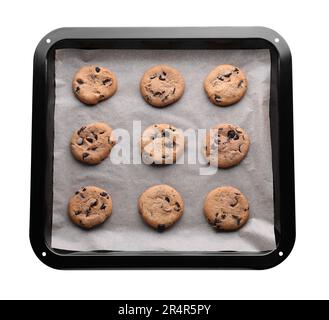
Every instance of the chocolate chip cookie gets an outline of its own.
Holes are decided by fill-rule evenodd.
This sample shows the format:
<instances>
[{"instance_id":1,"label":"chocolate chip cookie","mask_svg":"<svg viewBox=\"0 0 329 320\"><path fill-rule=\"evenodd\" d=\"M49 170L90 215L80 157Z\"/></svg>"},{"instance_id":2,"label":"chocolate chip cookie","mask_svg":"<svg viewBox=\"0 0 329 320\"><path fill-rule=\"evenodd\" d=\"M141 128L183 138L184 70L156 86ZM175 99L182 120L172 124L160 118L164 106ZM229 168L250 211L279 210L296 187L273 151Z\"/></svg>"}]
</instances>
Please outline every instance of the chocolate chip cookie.
<instances>
[{"instance_id":1,"label":"chocolate chip cookie","mask_svg":"<svg viewBox=\"0 0 329 320\"><path fill-rule=\"evenodd\" d=\"M149 188L143 192L139 199L138 205L140 214L146 223L159 231L163 231L171 226L180 219L183 213L184 207L184 203L182 198L180 194L173 188L167 185L156 185Z\"/></svg>"},{"instance_id":2,"label":"chocolate chip cookie","mask_svg":"<svg viewBox=\"0 0 329 320\"><path fill-rule=\"evenodd\" d=\"M109 98L116 92L117 88L117 80L115 75L109 70L103 67L91 65L82 67L75 75L72 84L73 91L76 97L82 102L88 105L94 105L101 101L105 100Z\"/></svg>"},{"instance_id":3,"label":"chocolate chip cookie","mask_svg":"<svg viewBox=\"0 0 329 320\"><path fill-rule=\"evenodd\" d=\"M218 124L212 128L207 133L205 139L205 144L203 150L204 155L208 162L213 166L217 166L221 168L227 168L236 165L242 161L248 153L250 141L248 136L243 129L237 126L230 124Z\"/></svg>"},{"instance_id":4,"label":"chocolate chip cookie","mask_svg":"<svg viewBox=\"0 0 329 320\"><path fill-rule=\"evenodd\" d=\"M180 99L183 94L185 85L184 80L182 76L179 71L172 67L165 65L158 65L153 67L146 71L142 78L140 83L140 87L141 93L145 100L151 105L157 107L164 107L169 105L175 102Z\"/></svg>"},{"instance_id":5,"label":"chocolate chip cookie","mask_svg":"<svg viewBox=\"0 0 329 320\"><path fill-rule=\"evenodd\" d=\"M204 202L204 213L207 220L212 226L218 230L228 231L232 231L236 230L240 228L247 222L249 215L249 207L248 202L245 196L237 189L230 186L226 186L220 187L214 189L208 193Z\"/></svg>"},{"instance_id":6,"label":"chocolate chip cookie","mask_svg":"<svg viewBox=\"0 0 329 320\"><path fill-rule=\"evenodd\" d=\"M78 161L91 165L95 165L99 163L105 159L109 154L115 142L111 127L104 123L99 122L82 126L77 130L73 134L71 140L71 151L73 155Z\"/></svg>"},{"instance_id":7,"label":"chocolate chip cookie","mask_svg":"<svg viewBox=\"0 0 329 320\"><path fill-rule=\"evenodd\" d=\"M72 222L85 229L90 229L94 227L103 223L107 219L108 219L112 212L112 202L111 197L108 192L100 188L93 186L87 186L79 189L71 198L68 205L68 214Z\"/></svg>"},{"instance_id":8,"label":"chocolate chip cookie","mask_svg":"<svg viewBox=\"0 0 329 320\"><path fill-rule=\"evenodd\" d=\"M166 124L154 124L145 129L142 135L141 140L141 149L143 162L146 164L171 164L175 163L177 158L184 152L184 136L182 130L178 129L172 125Z\"/></svg>"},{"instance_id":9,"label":"chocolate chip cookie","mask_svg":"<svg viewBox=\"0 0 329 320\"><path fill-rule=\"evenodd\" d=\"M233 104L239 101L245 94L247 90L248 83L245 75L242 70L235 66L231 65L223 64L218 66L209 73L204 82L204 88L208 96L212 103L219 106L228 106Z\"/></svg>"}]
</instances>

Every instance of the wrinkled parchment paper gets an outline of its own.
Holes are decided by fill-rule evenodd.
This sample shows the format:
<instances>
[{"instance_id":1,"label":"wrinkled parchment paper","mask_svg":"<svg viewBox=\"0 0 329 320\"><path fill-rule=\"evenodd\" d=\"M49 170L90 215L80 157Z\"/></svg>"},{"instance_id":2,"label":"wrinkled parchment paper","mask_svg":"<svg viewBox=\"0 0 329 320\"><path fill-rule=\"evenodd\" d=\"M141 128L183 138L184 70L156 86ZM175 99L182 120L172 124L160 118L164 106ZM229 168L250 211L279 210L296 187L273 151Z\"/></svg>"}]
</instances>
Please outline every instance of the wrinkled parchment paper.
<instances>
[{"instance_id":1,"label":"wrinkled parchment paper","mask_svg":"<svg viewBox=\"0 0 329 320\"><path fill-rule=\"evenodd\" d=\"M257 252L275 249L272 168L269 123L270 67L269 50L93 50L63 49L56 52L56 90L55 121L52 244L52 248L82 251L99 250L144 251L220 251L228 250ZM199 176L200 165L179 164L160 167L154 167L143 164L130 165L124 164L114 166L108 158L97 166L86 166L76 161L70 153L69 144L72 132L84 124L103 120L113 128L124 128L132 133L132 120L142 120L142 129L154 123L168 123L183 129L192 128L208 128L218 123L233 123L245 129L251 140L250 152L240 165L226 170L221 169L214 175ZM230 233L215 232L207 223L203 214L203 203L206 193L216 186L231 185L241 190L250 202L250 220L240 231ZM180 192L185 202L185 210L182 218L177 224L163 233L159 233L145 225L138 213L137 208L138 197L149 186L163 183L171 185ZM95 185L112 192L113 212L109 220L95 230L85 231L72 224L67 215L67 205L69 198L76 190L85 185ZM152 108L142 98L139 91L139 81L145 70L159 63L168 64L180 70L186 81L186 91L178 103L166 108ZM216 107L209 102L203 90L203 80L214 67L224 63L238 65L248 75L249 87L246 95L238 104L226 108ZM118 79L118 91L113 97L94 107L85 106L75 98L71 88L71 82L75 72L84 64L93 64L107 67L115 73Z\"/></svg>"}]
</instances>

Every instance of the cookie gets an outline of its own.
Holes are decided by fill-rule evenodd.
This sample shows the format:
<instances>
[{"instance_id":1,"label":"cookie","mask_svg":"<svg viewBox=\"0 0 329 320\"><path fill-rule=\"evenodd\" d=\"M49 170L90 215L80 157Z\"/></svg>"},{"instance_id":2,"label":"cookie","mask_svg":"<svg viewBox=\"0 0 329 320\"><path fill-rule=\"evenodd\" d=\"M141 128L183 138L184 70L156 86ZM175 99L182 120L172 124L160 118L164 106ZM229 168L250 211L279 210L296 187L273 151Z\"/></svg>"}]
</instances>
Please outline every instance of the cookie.
<instances>
[{"instance_id":1,"label":"cookie","mask_svg":"<svg viewBox=\"0 0 329 320\"><path fill-rule=\"evenodd\" d=\"M230 124L219 124L210 129L210 132L207 132L205 139L205 144L203 150L204 155L208 162L213 166L217 166L221 168L227 168L236 165L242 161L248 153L250 141L248 136L243 129L237 126Z\"/></svg>"},{"instance_id":2,"label":"cookie","mask_svg":"<svg viewBox=\"0 0 329 320\"><path fill-rule=\"evenodd\" d=\"M140 214L146 223L153 228L157 229L158 231L162 231L168 228L172 225L179 220L183 213L184 207L184 203L182 198L180 194L173 188L167 185L156 185L149 188L143 192L139 199L138 206Z\"/></svg>"},{"instance_id":3,"label":"cookie","mask_svg":"<svg viewBox=\"0 0 329 320\"><path fill-rule=\"evenodd\" d=\"M208 96L212 103L219 106L228 106L238 102L245 94L247 90L248 85L246 77L242 70L232 65L223 64L218 66L210 72L204 81L204 88Z\"/></svg>"},{"instance_id":4,"label":"cookie","mask_svg":"<svg viewBox=\"0 0 329 320\"><path fill-rule=\"evenodd\" d=\"M140 90L142 95L146 101L151 105L157 107L164 107L169 105L175 102L180 99L183 94L185 85L184 80L182 76L179 71L169 66L165 65L158 65L151 68L145 72L141 80L140 85Z\"/></svg>"},{"instance_id":5,"label":"cookie","mask_svg":"<svg viewBox=\"0 0 329 320\"><path fill-rule=\"evenodd\" d=\"M71 198L68 205L68 214L72 222L85 229L90 229L96 226L101 224L108 219L112 212L112 202L111 197L108 192L100 188L93 186L87 186L79 189Z\"/></svg>"},{"instance_id":6,"label":"cookie","mask_svg":"<svg viewBox=\"0 0 329 320\"><path fill-rule=\"evenodd\" d=\"M154 124L145 129L142 135L141 140L141 149L143 162L146 164L171 164L175 163L177 158L183 154L184 150L184 136L181 130L171 125L167 124Z\"/></svg>"},{"instance_id":7,"label":"cookie","mask_svg":"<svg viewBox=\"0 0 329 320\"><path fill-rule=\"evenodd\" d=\"M82 67L75 75L72 84L73 91L76 97L82 102L88 105L94 105L101 101L105 100L109 98L116 92L117 88L117 80L115 75L109 70L103 67L91 65Z\"/></svg>"},{"instance_id":8,"label":"cookie","mask_svg":"<svg viewBox=\"0 0 329 320\"><path fill-rule=\"evenodd\" d=\"M74 132L71 139L71 151L76 160L91 165L95 165L99 163L105 159L109 154L115 142L111 127L104 123L98 122L99 123L94 123L83 126Z\"/></svg>"},{"instance_id":9,"label":"cookie","mask_svg":"<svg viewBox=\"0 0 329 320\"><path fill-rule=\"evenodd\" d=\"M247 222L249 215L249 208L248 201L244 195L237 189L230 186L225 186L216 188L209 192L206 197L204 203L204 213L206 218L210 225L211 225L218 230L228 231L232 231L236 230L240 228Z\"/></svg>"}]
</instances>

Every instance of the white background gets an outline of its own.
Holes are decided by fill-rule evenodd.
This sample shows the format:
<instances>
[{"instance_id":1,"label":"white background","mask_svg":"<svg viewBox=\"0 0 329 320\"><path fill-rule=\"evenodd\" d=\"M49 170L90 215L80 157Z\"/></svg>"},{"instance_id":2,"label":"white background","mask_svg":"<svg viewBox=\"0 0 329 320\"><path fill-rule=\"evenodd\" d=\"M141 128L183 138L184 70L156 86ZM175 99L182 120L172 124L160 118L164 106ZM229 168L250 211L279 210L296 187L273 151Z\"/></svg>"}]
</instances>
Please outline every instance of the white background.
<instances>
[{"instance_id":1,"label":"white background","mask_svg":"<svg viewBox=\"0 0 329 320\"><path fill-rule=\"evenodd\" d=\"M329 240L328 175L328 132L329 110L328 97L329 89L328 66L328 9L324 7L327 1L257 1L253 0L215 1L180 1L176 0L156 1L109 1L48 1L11 1L0 2L0 38L1 42L0 59L0 138L1 142L0 171L1 204L0 211L0 298L7 299L21 298L120 299L192 299L329 298ZM40 262L31 250L28 236L29 212L30 157L33 52L38 42L46 33L56 28L66 26L266 26L276 30L284 37L290 46L293 55L296 190L297 222L297 239L293 253L280 265L267 271L200 271L60 271L51 269Z\"/></svg>"}]
</instances>

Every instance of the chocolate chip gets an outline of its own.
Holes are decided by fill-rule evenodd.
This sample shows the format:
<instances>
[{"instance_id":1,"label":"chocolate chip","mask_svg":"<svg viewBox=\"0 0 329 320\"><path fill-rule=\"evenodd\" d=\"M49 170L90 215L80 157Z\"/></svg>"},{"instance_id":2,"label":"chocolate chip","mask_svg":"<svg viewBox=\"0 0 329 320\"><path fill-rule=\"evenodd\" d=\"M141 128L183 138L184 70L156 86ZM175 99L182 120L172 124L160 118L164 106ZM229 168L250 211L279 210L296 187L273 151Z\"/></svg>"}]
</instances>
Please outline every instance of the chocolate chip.
<instances>
[{"instance_id":1,"label":"chocolate chip","mask_svg":"<svg viewBox=\"0 0 329 320\"><path fill-rule=\"evenodd\" d=\"M165 199L167 202L170 202L170 198L166 196Z\"/></svg>"},{"instance_id":2,"label":"chocolate chip","mask_svg":"<svg viewBox=\"0 0 329 320\"><path fill-rule=\"evenodd\" d=\"M101 192L100 195L103 196L107 196L108 195L107 192Z\"/></svg>"},{"instance_id":3,"label":"chocolate chip","mask_svg":"<svg viewBox=\"0 0 329 320\"><path fill-rule=\"evenodd\" d=\"M112 79L110 78L103 80L102 84L103 82L103 86L104 85L110 84L108 85L112 84Z\"/></svg>"},{"instance_id":4,"label":"chocolate chip","mask_svg":"<svg viewBox=\"0 0 329 320\"><path fill-rule=\"evenodd\" d=\"M165 129L165 130L162 131L162 137L165 137L170 138L171 134L170 131L169 131Z\"/></svg>"},{"instance_id":5,"label":"chocolate chip","mask_svg":"<svg viewBox=\"0 0 329 320\"><path fill-rule=\"evenodd\" d=\"M97 205L98 201L96 198L95 200L90 203L90 207L93 207Z\"/></svg>"},{"instance_id":6,"label":"chocolate chip","mask_svg":"<svg viewBox=\"0 0 329 320\"><path fill-rule=\"evenodd\" d=\"M93 139L89 137L87 137L86 140L91 143L93 142Z\"/></svg>"},{"instance_id":7,"label":"chocolate chip","mask_svg":"<svg viewBox=\"0 0 329 320\"><path fill-rule=\"evenodd\" d=\"M215 97L215 101L218 103L222 102L221 101L221 97L217 95Z\"/></svg>"},{"instance_id":8,"label":"chocolate chip","mask_svg":"<svg viewBox=\"0 0 329 320\"><path fill-rule=\"evenodd\" d=\"M81 214L81 212L82 211L78 210L74 212L76 216L77 215Z\"/></svg>"},{"instance_id":9,"label":"chocolate chip","mask_svg":"<svg viewBox=\"0 0 329 320\"><path fill-rule=\"evenodd\" d=\"M239 69L237 68L236 67L233 71L233 72L238 73L239 73Z\"/></svg>"},{"instance_id":10,"label":"chocolate chip","mask_svg":"<svg viewBox=\"0 0 329 320\"><path fill-rule=\"evenodd\" d=\"M176 201L174 208L175 211L179 211L181 207L179 203L177 202Z\"/></svg>"},{"instance_id":11,"label":"chocolate chip","mask_svg":"<svg viewBox=\"0 0 329 320\"><path fill-rule=\"evenodd\" d=\"M79 194L79 191L76 191L75 193L76 195Z\"/></svg>"},{"instance_id":12,"label":"chocolate chip","mask_svg":"<svg viewBox=\"0 0 329 320\"><path fill-rule=\"evenodd\" d=\"M216 78L219 79L217 80L224 81L224 77L222 76Z\"/></svg>"},{"instance_id":13,"label":"chocolate chip","mask_svg":"<svg viewBox=\"0 0 329 320\"><path fill-rule=\"evenodd\" d=\"M235 207L238 203L238 199L236 196L234 199L234 202L230 204L231 207Z\"/></svg>"},{"instance_id":14,"label":"chocolate chip","mask_svg":"<svg viewBox=\"0 0 329 320\"><path fill-rule=\"evenodd\" d=\"M160 231L160 232L165 230L165 224L160 224L157 226L157 230Z\"/></svg>"},{"instance_id":15,"label":"chocolate chip","mask_svg":"<svg viewBox=\"0 0 329 320\"><path fill-rule=\"evenodd\" d=\"M164 71L162 71L163 75L166 76L168 74Z\"/></svg>"},{"instance_id":16,"label":"chocolate chip","mask_svg":"<svg viewBox=\"0 0 329 320\"><path fill-rule=\"evenodd\" d=\"M242 219L239 217L235 215L232 215L232 217L236 220L237 226L239 226L241 222Z\"/></svg>"},{"instance_id":17,"label":"chocolate chip","mask_svg":"<svg viewBox=\"0 0 329 320\"><path fill-rule=\"evenodd\" d=\"M93 152L94 151L99 147L96 146L94 146L90 148Z\"/></svg>"},{"instance_id":18,"label":"chocolate chip","mask_svg":"<svg viewBox=\"0 0 329 320\"><path fill-rule=\"evenodd\" d=\"M163 101L167 100L169 96L170 95L166 95L162 100Z\"/></svg>"},{"instance_id":19,"label":"chocolate chip","mask_svg":"<svg viewBox=\"0 0 329 320\"><path fill-rule=\"evenodd\" d=\"M81 127L78 131L77 134L80 135L80 133L86 129L86 126Z\"/></svg>"},{"instance_id":20,"label":"chocolate chip","mask_svg":"<svg viewBox=\"0 0 329 320\"><path fill-rule=\"evenodd\" d=\"M222 229L222 227L218 222L216 225L215 223L215 228L218 230Z\"/></svg>"},{"instance_id":21,"label":"chocolate chip","mask_svg":"<svg viewBox=\"0 0 329 320\"><path fill-rule=\"evenodd\" d=\"M77 94L80 90L80 87L76 87L75 91Z\"/></svg>"},{"instance_id":22,"label":"chocolate chip","mask_svg":"<svg viewBox=\"0 0 329 320\"><path fill-rule=\"evenodd\" d=\"M100 208L102 210L103 210L107 207L106 206L103 202Z\"/></svg>"},{"instance_id":23,"label":"chocolate chip","mask_svg":"<svg viewBox=\"0 0 329 320\"><path fill-rule=\"evenodd\" d=\"M159 76L159 80L163 81L166 80L166 77L161 75Z\"/></svg>"},{"instance_id":24,"label":"chocolate chip","mask_svg":"<svg viewBox=\"0 0 329 320\"><path fill-rule=\"evenodd\" d=\"M154 74L150 76L150 79L153 79L157 77L157 74Z\"/></svg>"},{"instance_id":25,"label":"chocolate chip","mask_svg":"<svg viewBox=\"0 0 329 320\"><path fill-rule=\"evenodd\" d=\"M100 72L100 68L98 67L96 67L95 70L98 74Z\"/></svg>"},{"instance_id":26,"label":"chocolate chip","mask_svg":"<svg viewBox=\"0 0 329 320\"><path fill-rule=\"evenodd\" d=\"M85 198L85 197L81 192L80 195L81 198Z\"/></svg>"},{"instance_id":27,"label":"chocolate chip","mask_svg":"<svg viewBox=\"0 0 329 320\"><path fill-rule=\"evenodd\" d=\"M174 94L176 90L175 86L172 92L172 94Z\"/></svg>"},{"instance_id":28,"label":"chocolate chip","mask_svg":"<svg viewBox=\"0 0 329 320\"><path fill-rule=\"evenodd\" d=\"M93 133L95 140L98 140L98 135Z\"/></svg>"},{"instance_id":29,"label":"chocolate chip","mask_svg":"<svg viewBox=\"0 0 329 320\"><path fill-rule=\"evenodd\" d=\"M242 86L243 82L243 80L241 80L238 85L238 89L239 88Z\"/></svg>"},{"instance_id":30,"label":"chocolate chip","mask_svg":"<svg viewBox=\"0 0 329 320\"><path fill-rule=\"evenodd\" d=\"M224 215L223 213L221 216L221 220L222 218L224 220L226 217L225 213Z\"/></svg>"},{"instance_id":31,"label":"chocolate chip","mask_svg":"<svg viewBox=\"0 0 329 320\"><path fill-rule=\"evenodd\" d=\"M224 77L229 78L232 74L232 72L231 72L224 74Z\"/></svg>"},{"instance_id":32,"label":"chocolate chip","mask_svg":"<svg viewBox=\"0 0 329 320\"><path fill-rule=\"evenodd\" d=\"M227 134L228 138L231 139L235 138L236 136L236 132L233 130L229 130Z\"/></svg>"},{"instance_id":33,"label":"chocolate chip","mask_svg":"<svg viewBox=\"0 0 329 320\"><path fill-rule=\"evenodd\" d=\"M82 145L83 143L83 139L82 138L78 138L76 142L78 145Z\"/></svg>"},{"instance_id":34,"label":"chocolate chip","mask_svg":"<svg viewBox=\"0 0 329 320\"><path fill-rule=\"evenodd\" d=\"M81 85L82 84L84 83L82 79L77 79L77 83Z\"/></svg>"},{"instance_id":35,"label":"chocolate chip","mask_svg":"<svg viewBox=\"0 0 329 320\"><path fill-rule=\"evenodd\" d=\"M85 212L87 217L88 217L91 211L89 207Z\"/></svg>"},{"instance_id":36,"label":"chocolate chip","mask_svg":"<svg viewBox=\"0 0 329 320\"><path fill-rule=\"evenodd\" d=\"M89 155L89 153L83 153L82 155L82 159L84 159L88 157Z\"/></svg>"},{"instance_id":37,"label":"chocolate chip","mask_svg":"<svg viewBox=\"0 0 329 320\"><path fill-rule=\"evenodd\" d=\"M82 191L86 191L86 190L85 186L82 190Z\"/></svg>"}]
</instances>

